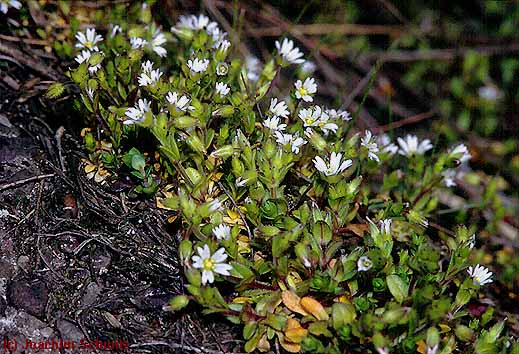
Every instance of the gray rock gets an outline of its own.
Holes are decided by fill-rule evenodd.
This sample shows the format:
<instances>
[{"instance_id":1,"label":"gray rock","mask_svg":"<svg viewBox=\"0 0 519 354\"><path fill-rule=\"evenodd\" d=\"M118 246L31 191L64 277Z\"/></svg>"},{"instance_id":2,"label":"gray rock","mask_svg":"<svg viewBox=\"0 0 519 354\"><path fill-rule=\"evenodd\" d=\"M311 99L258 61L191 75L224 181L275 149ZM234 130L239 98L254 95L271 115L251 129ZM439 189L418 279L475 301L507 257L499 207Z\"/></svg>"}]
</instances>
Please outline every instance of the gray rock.
<instances>
[{"instance_id":1,"label":"gray rock","mask_svg":"<svg viewBox=\"0 0 519 354\"><path fill-rule=\"evenodd\" d=\"M94 282L90 282L87 286L84 294L81 301L81 307L86 308L90 307L96 303L99 296L102 290L101 286Z\"/></svg>"},{"instance_id":2,"label":"gray rock","mask_svg":"<svg viewBox=\"0 0 519 354\"><path fill-rule=\"evenodd\" d=\"M81 330L75 325L71 322L66 320L58 320L56 324L58 330L61 336L60 338L63 340L70 341L77 343L79 343L81 339L85 337Z\"/></svg>"},{"instance_id":3,"label":"gray rock","mask_svg":"<svg viewBox=\"0 0 519 354\"><path fill-rule=\"evenodd\" d=\"M15 308L24 310L30 314L37 317L43 317L48 299L48 290L44 282L38 281L31 283L20 280L9 282L7 289L7 302Z\"/></svg>"}]
</instances>

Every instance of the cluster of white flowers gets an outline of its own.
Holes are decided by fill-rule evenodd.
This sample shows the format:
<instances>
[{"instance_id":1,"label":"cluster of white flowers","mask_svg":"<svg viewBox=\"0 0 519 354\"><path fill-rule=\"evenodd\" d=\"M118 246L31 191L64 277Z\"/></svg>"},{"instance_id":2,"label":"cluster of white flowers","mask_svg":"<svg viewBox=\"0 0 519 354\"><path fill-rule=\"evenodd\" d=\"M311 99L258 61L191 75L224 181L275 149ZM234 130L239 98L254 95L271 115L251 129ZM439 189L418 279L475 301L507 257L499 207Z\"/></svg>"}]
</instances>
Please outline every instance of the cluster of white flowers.
<instances>
[{"instance_id":1,"label":"cluster of white flowers","mask_svg":"<svg viewBox=\"0 0 519 354\"><path fill-rule=\"evenodd\" d=\"M11 7L16 8L14 9L19 9L22 7L22 3L20 1L16 0L0 0L0 11L5 14L8 12L8 8Z\"/></svg>"},{"instance_id":2,"label":"cluster of white flowers","mask_svg":"<svg viewBox=\"0 0 519 354\"><path fill-rule=\"evenodd\" d=\"M149 60L144 63L141 66L142 71L138 78L139 87L140 86L149 86L154 85L159 82L160 78L163 74L159 69L153 69L153 65L155 65L150 61Z\"/></svg>"},{"instance_id":3,"label":"cluster of white flowers","mask_svg":"<svg viewBox=\"0 0 519 354\"><path fill-rule=\"evenodd\" d=\"M78 32L75 37L78 41L74 47L81 49L81 52L75 57L75 61L80 64L84 62L88 63L89 60L93 52L99 52L99 47L96 45L103 40L102 36L97 34L95 28L87 28L85 32ZM91 74L95 74L99 69L102 66L98 63L94 65L89 65L88 70Z\"/></svg>"},{"instance_id":4,"label":"cluster of white flowers","mask_svg":"<svg viewBox=\"0 0 519 354\"><path fill-rule=\"evenodd\" d=\"M300 110L298 116L303 122L303 124L306 129L306 135L312 135L311 128L320 128L322 132L326 135L330 132L337 133L338 125L330 121L330 116L319 106L315 106L312 108L305 108Z\"/></svg>"}]
</instances>

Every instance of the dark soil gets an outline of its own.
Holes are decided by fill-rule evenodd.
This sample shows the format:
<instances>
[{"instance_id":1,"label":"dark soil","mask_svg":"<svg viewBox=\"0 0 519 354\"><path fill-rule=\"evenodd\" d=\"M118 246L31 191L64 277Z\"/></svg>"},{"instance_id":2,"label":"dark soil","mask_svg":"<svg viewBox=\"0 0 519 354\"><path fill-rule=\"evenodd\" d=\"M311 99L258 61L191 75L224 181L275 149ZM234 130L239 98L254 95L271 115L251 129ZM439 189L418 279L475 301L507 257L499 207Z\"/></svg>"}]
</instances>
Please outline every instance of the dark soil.
<instances>
[{"instance_id":1,"label":"dark soil","mask_svg":"<svg viewBox=\"0 0 519 354\"><path fill-rule=\"evenodd\" d=\"M0 85L0 110L3 116L0 127L0 332L3 342L14 353L21 353L27 339L34 342L58 340L75 343L75 350L57 350L52 352L103 352L93 346L88 349L79 349L81 341L97 342L98 348L109 343L129 347L121 352L136 353L204 353L237 352L242 345L233 329L224 322L203 319L193 307L176 315L163 308L173 296L183 292L183 277L177 260L175 227L167 224L168 213L154 208L153 200L143 201L128 198L127 193L103 188L85 178L81 164L81 148L73 128L76 124L72 116L56 118L57 113L48 110L40 93L20 103L21 93L12 91ZM64 132L56 124L68 127Z\"/></svg>"}]
</instances>

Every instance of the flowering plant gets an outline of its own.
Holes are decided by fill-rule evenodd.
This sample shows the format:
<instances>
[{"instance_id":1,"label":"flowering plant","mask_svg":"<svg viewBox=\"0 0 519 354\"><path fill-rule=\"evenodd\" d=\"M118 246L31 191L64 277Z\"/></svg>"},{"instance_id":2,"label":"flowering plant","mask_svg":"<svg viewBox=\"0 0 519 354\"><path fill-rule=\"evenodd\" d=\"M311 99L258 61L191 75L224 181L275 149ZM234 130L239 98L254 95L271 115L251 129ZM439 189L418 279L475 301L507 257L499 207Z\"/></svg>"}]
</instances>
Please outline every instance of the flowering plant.
<instances>
[{"instance_id":1,"label":"flowering plant","mask_svg":"<svg viewBox=\"0 0 519 354\"><path fill-rule=\"evenodd\" d=\"M352 351L414 353L501 353L511 345L515 353L519 347L504 336L504 321L494 321L492 306L478 319L466 306L478 294L478 290L492 282L492 273L484 265L472 266L468 258L476 242L474 227L459 226L451 235L429 227L438 207L437 190L454 185L461 176L456 169L471 158L464 144L442 152L434 151L430 141L409 135L393 144L387 135L377 136L370 131L353 133L353 118L346 112L316 105L317 81L308 75L312 70L300 70L307 76L293 83L289 96L283 96L273 79L286 67L295 65L310 66L292 40L285 38L275 42L275 55L261 68L257 58L235 59L227 34L205 16L181 16L177 24L167 33L152 23L114 26L117 30L101 36L92 28L77 34L78 64L68 75L81 89L77 105L91 121L82 133L89 157L84 160L86 174L97 182L107 184L124 176L134 180L134 193L154 195L159 207L173 211L180 229L179 254L188 281L185 293L171 300L169 310L179 310L193 300L204 307L204 313L220 313L234 323L242 324L246 351L269 351L274 342L289 352L340 353L347 347Z\"/></svg>"}]
</instances>

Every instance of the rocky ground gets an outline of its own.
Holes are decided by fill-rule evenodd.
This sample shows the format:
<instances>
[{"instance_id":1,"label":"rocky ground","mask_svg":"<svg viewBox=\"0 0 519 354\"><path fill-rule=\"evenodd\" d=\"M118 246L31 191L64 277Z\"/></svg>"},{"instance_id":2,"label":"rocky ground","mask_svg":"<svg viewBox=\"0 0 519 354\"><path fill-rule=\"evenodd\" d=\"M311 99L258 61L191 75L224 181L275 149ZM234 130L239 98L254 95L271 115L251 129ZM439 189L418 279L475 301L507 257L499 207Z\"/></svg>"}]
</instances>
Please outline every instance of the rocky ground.
<instances>
[{"instance_id":1,"label":"rocky ground","mask_svg":"<svg viewBox=\"0 0 519 354\"><path fill-rule=\"evenodd\" d=\"M167 223L168 213L152 208L153 201L128 200L127 193L130 187L122 184L106 190L84 178L78 145L69 129L71 117L54 118L56 113L47 111L38 98L19 103L19 96L5 90L1 95L0 148L0 334L5 352L22 353L28 339L36 344L62 340L62 347L75 343L74 350L63 349L51 352L95 352L103 346L120 344L124 352L137 353L206 353L231 352L240 346L231 329L220 321L205 321L189 311L176 315L162 309L172 296L182 291L183 281L176 258L174 227ZM37 353L39 349L30 349L25 353Z\"/></svg>"}]
</instances>

